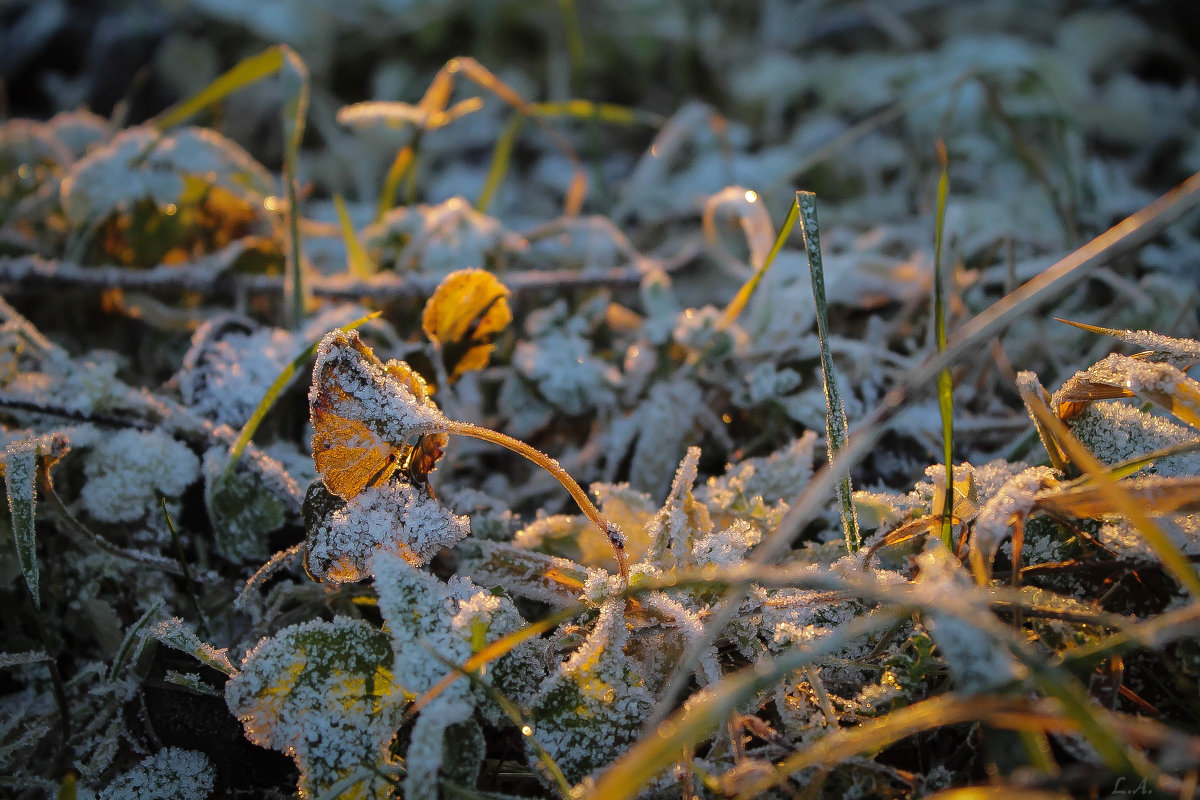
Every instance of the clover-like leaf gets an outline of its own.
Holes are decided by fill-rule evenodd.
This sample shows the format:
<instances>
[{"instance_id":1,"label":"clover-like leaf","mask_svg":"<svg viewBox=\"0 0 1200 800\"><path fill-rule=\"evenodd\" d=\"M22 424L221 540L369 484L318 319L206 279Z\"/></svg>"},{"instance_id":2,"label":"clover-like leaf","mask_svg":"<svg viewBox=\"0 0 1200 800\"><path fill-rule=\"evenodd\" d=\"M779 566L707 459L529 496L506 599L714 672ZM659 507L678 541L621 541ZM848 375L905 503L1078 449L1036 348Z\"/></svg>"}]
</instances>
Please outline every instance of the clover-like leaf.
<instances>
[{"instance_id":1,"label":"clover-like leaf","mask_svg":"<svg viewBox=\"0 0 1200 800\"><path fill-rule=\"evenodd\" d=\"M361 620L338 616L331 622L314 620L283 629L247 654L240 673L226 684L226 701L253 743L290 754L300 771L300 796L318 794L360 770L369 771L362 781L344 790L338 797L381 800L392 797L392 784L373 770L397 764L390 747L397 728L401 707L392 676L392 654L387 635Z\"/></svg>"}]
</instances>

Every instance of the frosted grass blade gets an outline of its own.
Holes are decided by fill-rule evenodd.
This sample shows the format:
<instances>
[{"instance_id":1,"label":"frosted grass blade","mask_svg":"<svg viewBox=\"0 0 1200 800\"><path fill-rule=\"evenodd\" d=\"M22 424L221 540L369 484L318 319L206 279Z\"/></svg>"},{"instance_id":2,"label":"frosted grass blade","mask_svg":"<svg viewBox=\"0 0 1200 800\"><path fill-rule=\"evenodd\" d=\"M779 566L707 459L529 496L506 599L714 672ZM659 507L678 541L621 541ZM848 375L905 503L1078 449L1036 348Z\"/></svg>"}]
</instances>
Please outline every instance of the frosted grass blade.
<instances>
[{"instance_id":1,"label":"frosted grass blade","mask_svg":"<svg viewBox=\"0 0 1200 800\"><path fill-rule=\"evenodd\" d=\"M808 257L821 353L821 361L827 410L826 423L828 461L832 465L848 439L848 423L845 408L836 379L829 341L828 314L815 197L812 192L797 192L796 199L802 232ZM860 538L856 511L852 498L853 493L849 469L838 476L836 488L845 543L848 553L854 553L860 548Z\"/></svg>"}]
</instances>

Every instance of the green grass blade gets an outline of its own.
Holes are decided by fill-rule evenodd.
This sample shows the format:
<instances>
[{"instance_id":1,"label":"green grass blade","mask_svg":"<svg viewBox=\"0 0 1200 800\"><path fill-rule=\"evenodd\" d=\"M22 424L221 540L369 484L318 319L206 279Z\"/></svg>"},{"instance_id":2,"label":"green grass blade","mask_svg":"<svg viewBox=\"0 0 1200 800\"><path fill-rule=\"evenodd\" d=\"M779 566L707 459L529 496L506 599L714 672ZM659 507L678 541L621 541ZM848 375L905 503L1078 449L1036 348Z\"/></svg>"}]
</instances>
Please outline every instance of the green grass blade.
<instances>
[{"instance_id":1,"label":"green grass blade","mask_svg":"<svg viewBox=\"0 0 1200 800\"><path fill-rule=\"evenodd\" d=\"M812 192L798 192L796 196L801 226L808 257L821 353L821 360L827 409L826 422L828 460L831 465L840 450L845 446L848 435L848 421L835 374L829 342L828 315L815 197ZM853 493L850 475L848 470L838 478L836 487L845 542L848 552L855 553L861 544L856 511L852 498Z\"/></svg>"},{"instance_id":2,"label":"green grass blade","mask_svg":"<svg viewBox=\"0 0 1200 800\"><path fill-rule=\"evenodd\" d=\"M938 184L935 223L935 246L933 282L935 335L937 352L942 355L947 349L946 310L946 288L941 265L944 239L944 227L948 190L948 157L944 143L938 140L937 149L941 169ZM945 502L942 510L941 539L947 549L953 550L952 526L953 508L953 381L949 366L939 372L937 382L939 409L941 417L943 440L943 459L945 466L944 492Z\"/></svg>"},{"instance_id":3,"label":"green grass blade","mask_svg":"<svg viewBox=\"0 0 1200 800\"><path fill-rule=\"evenodd\" d=\"M347 255L347 263L350 273L360 279L367 279L378 271L377 267L363 247L351 222L343 197L339 194L334 194L334 202Z\"/></svg>"},{"instance_id":4,"label":"green grass blade","mask_svg":"<svg viewBox=\"0 0 1200 800\"><path fill-rule=\"evenodd\" d=\"M507 173L517 137L527 118L526 114L518 111L512 114L497 139L488 173L476 204L476 210L485 214L497 190Z\"/></svg>"},{"instance_id":5,"label":"green grass blade","mask_svg":"<svg viewBox=\"0 0 1200 800\"><path fill-rule=\"evenodd\" d=\"M167 506L167 498L160 494L160 505L172 542L176 558L181 568L186 588L197 614L199 625L199 630L202 635L207 635L208 621L201 606L195 584L176 528Z\"/></svg>"},{"instance_id":6,"label":"green grass blade","mask_svg":"<svg viewBox=\"0 0 1200 800\"><path fill-rule=\"evenodd\" d=\"M35 508L35 479L38 447L35 440L25 440L11 443L7 446L4 477L11 519L12 533L16 548L19 566L36 609L40 609L39 572L36 549Z\"/></svg>"},{"instance_id":7,"label":"green grass blade","mask_svg":"<svg viewBox=\"0 0 1200 800\"><path fill-rule=\"evenodd\" d=\"M294 329L299 327L306 312L309 299L307 283L305 279L299 220L297 168L300 148L304 133L310 94L310 77L304 61L290 48L280 46L288 68L283 71L289 96L282 113L284 136L283 181L287 199L286 214L288 241L284 291L285 322Z\"/></svg>"},{"instance_id":8,"label":"green grass blade","mask_svg":"<svg viewBox=\"0 0 1200 800\"><path fill-rule=\"evenodd\" d=\"M186 120L195 114L232 93L279 71L284 66L286 46L275 45L260 53L245 59L217 78L204 88L189 98L164 111L151 120L149 124L160 132L164 131Z\"/></svg>"},{"instance_id":9,"label":"green grass blade","mask_svg":"<svg viewBox=\"0 0 1200 800\"><path fill-rule=\"evenodd\" d=\"M721 321L722 327L727 327L734 322L744 309L789 236L800 214L800 193L798 192L778 234L773 245L761 265L739 290L724 311Z\"/></svg>"},{"instance_id":10,"label":"green grass blade","mask_svg":"<svg viewBox=\"0 0 1200 800\"><path fill-rule=\"evenodd\" d=\"M565 117L625 126L641 125L660 126L664 120L660 115L623 105L607 103L597 103L582 99L572 99L564 101L551 101L529 104L534 116L546 118Z\"/></svg>"},{"instance_id":11,"label":"green grass blade","mask_svg":"<svg viewBox=\"0 0 1200 800\"><path fill-rule=\"evenodd\" d=\"M270 386L253 413L242 427L230 451L222 479L227 480L261 422L278 397L286 388L296 373L315 356L320 338L311 343L283 369ZM342 331L348 331L358 327L380 315L383 312L374 312L340 327Z\"/></svg>"}]
</instances>

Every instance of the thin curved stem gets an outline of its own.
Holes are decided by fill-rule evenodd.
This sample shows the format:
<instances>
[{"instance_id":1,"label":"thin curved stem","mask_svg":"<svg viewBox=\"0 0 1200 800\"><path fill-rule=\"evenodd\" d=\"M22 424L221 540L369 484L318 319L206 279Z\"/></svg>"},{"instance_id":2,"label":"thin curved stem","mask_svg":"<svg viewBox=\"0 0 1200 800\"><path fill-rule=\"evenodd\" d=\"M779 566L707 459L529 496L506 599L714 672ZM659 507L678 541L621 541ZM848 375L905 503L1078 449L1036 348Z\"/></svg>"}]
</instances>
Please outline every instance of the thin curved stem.
<instances>
[{"instance_id":1,"label":"thin curved stem","mask_svg":"<svg viewBox=\"0 0 1200 800\"><path fill-rule=\"evenodd\" d=\"M554 459L522 441L502 433L467 422L450 420L449 432L491 442L517 453L546 470L569 492L583 513L600 530L612 547L622 579L628 581L628 562L624 549L625 537L619 526L606 518L591 501L585 492L569 473Z\"/></svg>"}]
</instances>

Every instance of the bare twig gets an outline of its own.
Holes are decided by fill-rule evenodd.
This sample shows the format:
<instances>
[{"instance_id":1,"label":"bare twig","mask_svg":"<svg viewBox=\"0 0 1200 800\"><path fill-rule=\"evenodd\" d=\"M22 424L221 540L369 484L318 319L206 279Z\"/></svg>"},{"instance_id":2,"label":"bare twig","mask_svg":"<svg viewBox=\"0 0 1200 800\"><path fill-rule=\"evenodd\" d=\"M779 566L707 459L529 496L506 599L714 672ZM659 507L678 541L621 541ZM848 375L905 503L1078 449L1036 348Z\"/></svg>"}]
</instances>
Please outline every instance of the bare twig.
<instances>
[{"instance_id":1,"label":"bare twig","mask_svg":"<svg viewBox=\"0 0 1200 800\"><path fill-rule=\"evenodd\" d=\"M48 259L37 256L0 257L0 282L30 287L76 285L148 292L194 291L209 297L229 298L250 295L280 295L284 280L281 276L216 273L210 264L162 265L146 270L115 266L88 266L72 261ZM378 301L426 297L432 294L443 276L436 274L400 274L385 271L365 280L345 275L311 277L311 291L317 297L341 300L368 297ZM636 262L605 270L528 270L509 272L503 276L504 284L514 293L544 290L577 290L603 286L637 285L645 274L644 262L651 259L642 259L643 265ZM677 255L658 263L667 272L675 271L697 257L701 250L699 242L690 242Z\"/></svg>"}]
</instances>

